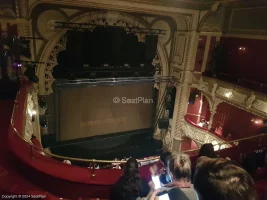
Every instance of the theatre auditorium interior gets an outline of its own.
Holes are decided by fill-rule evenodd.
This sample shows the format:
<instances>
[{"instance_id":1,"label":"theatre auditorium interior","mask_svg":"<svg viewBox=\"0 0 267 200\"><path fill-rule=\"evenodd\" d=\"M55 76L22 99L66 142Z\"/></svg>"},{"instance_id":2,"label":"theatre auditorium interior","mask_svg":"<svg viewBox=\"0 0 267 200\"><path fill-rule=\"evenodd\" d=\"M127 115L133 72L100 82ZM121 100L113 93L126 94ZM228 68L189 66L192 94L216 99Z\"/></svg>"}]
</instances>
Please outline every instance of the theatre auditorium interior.
<instances>
[{"instance_id":1,"label":"theatre auditorium interior","mask_svg":"<svg viewBox=\"0 0 267 200\"><path fill-rule=\"evenodd\" d=\"M74 0L0 0L0 199L12 199L85 200L89 199L110 200L156 199L165 200L199 199L206 200L267 200L267 15L267 0ZM187 180L190 189L195 192L194 198L189 198L182 185L177 184L180 179L186 182L182 174L176 171L185 165L187 157L191 178ZM146 195L141 196L141 182L148 189ZM179 197L175 198L170 194L173 189L182 193Z\"/></svg>"}]
</instances>

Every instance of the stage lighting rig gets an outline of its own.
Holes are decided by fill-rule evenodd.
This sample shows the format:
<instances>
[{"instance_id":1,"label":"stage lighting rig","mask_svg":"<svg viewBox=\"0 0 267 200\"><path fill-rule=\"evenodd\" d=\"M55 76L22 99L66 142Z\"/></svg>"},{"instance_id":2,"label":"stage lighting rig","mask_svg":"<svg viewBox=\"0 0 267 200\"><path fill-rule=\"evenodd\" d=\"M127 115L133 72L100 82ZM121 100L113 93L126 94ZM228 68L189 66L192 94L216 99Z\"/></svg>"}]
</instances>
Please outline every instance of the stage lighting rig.
<instances>
[{"instance_id":1,"label":"stage lighting rig","mask_svg":"<svg viewBox=\"0 0 267 200\"><path fill-rule=\"evenodd\" d=\"M57 28L73 30L82 31L93 31L95 28L100 27L117 27L122 28L128 33L138 34L155 35L166 35L166 30L160 29L153 29L136 27L125 26L127 27L121 26L102 25L101 25L97 23L78 23L60 22L54 22L54 27Z\"/></svg>"}]
</instances>

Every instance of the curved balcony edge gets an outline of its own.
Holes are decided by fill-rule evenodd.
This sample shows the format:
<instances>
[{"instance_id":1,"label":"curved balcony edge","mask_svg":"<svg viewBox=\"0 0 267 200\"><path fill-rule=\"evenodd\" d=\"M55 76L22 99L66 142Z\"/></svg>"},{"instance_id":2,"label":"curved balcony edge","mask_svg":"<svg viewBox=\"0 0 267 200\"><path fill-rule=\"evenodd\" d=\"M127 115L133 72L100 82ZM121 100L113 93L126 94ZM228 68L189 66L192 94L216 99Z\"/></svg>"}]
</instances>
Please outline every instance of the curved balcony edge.
<instances>
[{"instance_id":1,"label":"curved balcony edge","mask_svg":"<svg viewBox=\"0 0 267 200\"><path fill-rule=\"evenodd\" d=\"M182 125L182 129L185 135L195 141L201 144L207 143L211 143L215 145L215 150L224 149L222 148L229 148L233 146L229 144L225 144L227 141L225 139L218 136L211 132L207 129L201 127L191 121L185 116ZM218 147L220 148L218 149L216 145L219 145L222 144L225 146Z\"/></svg>"}]
</instances>

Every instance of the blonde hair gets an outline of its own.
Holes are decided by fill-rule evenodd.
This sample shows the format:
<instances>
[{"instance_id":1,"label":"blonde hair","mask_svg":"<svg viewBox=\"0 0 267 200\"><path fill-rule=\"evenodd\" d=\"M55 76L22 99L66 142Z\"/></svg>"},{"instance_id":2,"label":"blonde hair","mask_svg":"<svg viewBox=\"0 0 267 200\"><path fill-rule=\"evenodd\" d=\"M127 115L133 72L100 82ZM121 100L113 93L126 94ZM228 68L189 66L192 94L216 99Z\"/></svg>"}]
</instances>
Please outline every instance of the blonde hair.
<instances>
[{"instance_id":1,"label":"blonde hair","mask_svg":"<svg viewBox=\"0 0 267 200\"><path fill-rule=\"evenodd\" d=\"M185 180L189 181L191 180L191 162L189 156L183 153L180 153L175 156L172 164L171 165L171 171L177 180L183 179L187 179Z\"/></svg>"}]
</instances>

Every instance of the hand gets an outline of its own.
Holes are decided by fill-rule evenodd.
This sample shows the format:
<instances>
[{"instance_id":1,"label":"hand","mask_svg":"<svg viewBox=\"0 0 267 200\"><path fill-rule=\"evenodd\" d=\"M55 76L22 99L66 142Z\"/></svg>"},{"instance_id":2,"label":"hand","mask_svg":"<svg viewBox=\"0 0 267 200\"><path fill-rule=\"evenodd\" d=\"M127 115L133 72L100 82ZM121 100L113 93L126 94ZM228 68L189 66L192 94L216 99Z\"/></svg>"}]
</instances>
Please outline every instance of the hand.
<instances>
[{"instance_id":1,"label":"hand","mask_svg":"<svg viewBox=\"0 0 267 200\"><path fill-rule=\"evenodd\" d=\"M150 188L150 190L153 190L154 191L155 189L155 185L153 181L150 181L148 184Z\"/></svg>"},{"instance_id":2,"label":"hand","mask_svg":"<svg viewBox=\"0 0 267 200\"><path fill-rule=\"evenodd\" d=\"M151 176L155 176L156 174L156 172L153 166L152 165L149 169L151 174Z\"/></svg>"},{"instance_id":3,"label":"hand","mask_svg":"<svg viewBox=\"0 0 267 200\"><path fill-rule=\"evenodd\" d=\"M148 199L151 200L158 200L159 198L158 199L157 195L160 191L159 190L155 190L152 194Z\"/></svg>"},{"instance_id":4,"label":"hand","mask_svg":"<svg viewBox=\"0 0 267 200\"><path fill-rule=\"evenodd\" d=\"M161 168L160 170L160 174L166 174L166 169L165 168Z\"/></svg>"}]
</instances>

